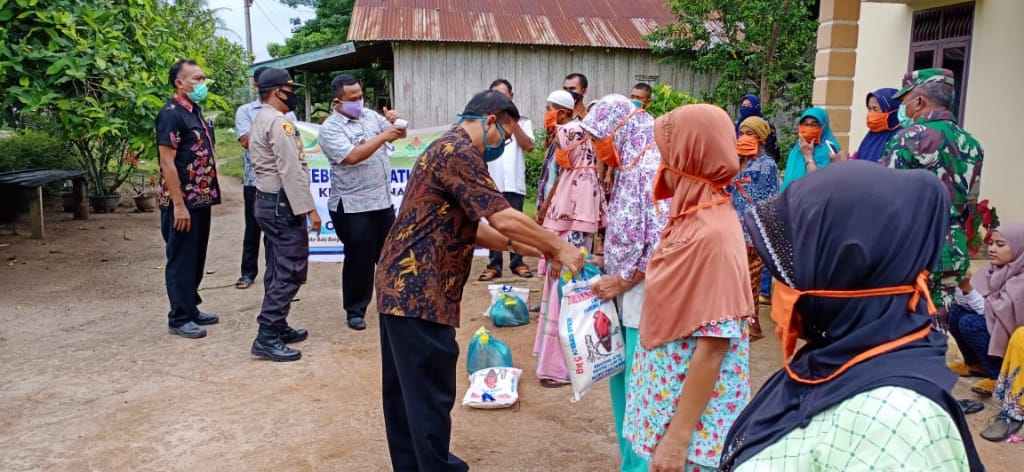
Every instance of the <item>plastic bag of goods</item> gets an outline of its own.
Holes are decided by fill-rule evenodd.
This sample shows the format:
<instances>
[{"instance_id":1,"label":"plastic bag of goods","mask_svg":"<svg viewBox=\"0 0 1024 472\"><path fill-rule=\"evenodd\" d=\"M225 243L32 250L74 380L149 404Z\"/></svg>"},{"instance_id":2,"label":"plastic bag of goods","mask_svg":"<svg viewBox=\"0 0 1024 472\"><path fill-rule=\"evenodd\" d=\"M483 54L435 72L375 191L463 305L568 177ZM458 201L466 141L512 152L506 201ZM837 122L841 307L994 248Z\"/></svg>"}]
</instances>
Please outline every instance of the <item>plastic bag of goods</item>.
<instances>
[{"instance_id":1,"label":"plastic bag of goods","mask_svg":"<svg viewBox=\"0 0 1024 472\"><path fill-rule=\"evenodd\" d=\"M491 303L484 315L490 317L496 327L508 327L525 325L529 323L529 310L527 302L529 297L529 289L515 287L508 285L490 285L489 290L491 297Z\"/></svg>"},{"instance_id":2,"label":"plastic bag of goods","mask_svg":"<svg viewBox=\"0 0 1024 472\"><path fill-rule=\"evenodd\" d=\"M565 285L560 310L559 334L572 384L573 401L578 401L598 382L623 371L625 366L625 350L623 334L615 305L610 301L603 301L597 297L591 289L591 280L576 280Z\"/></svg>"},{"instance_id":3,"label":"plastic bag of goods","mask_svg":"<svg viewBox=\"0 0 1024 472\"><path fill-rule=\"evenodd\" d=\"M558 294L561 299L563 297L564 287L571 282L583 280L583 281L590 280L595 277L598 277L602 275L601 269L596 265L591 262L585 262L579 273L575 275L563 268L561 272L558 284ZM589 261L591 258L584 249L585 260Z\"/></svg>"},{"instance_id":4,"label":"plastic bag of goods","mask_svg":"<svg viewBox=\"0 0 1024 472\"><path fill-rule=\"evenodd\" d=\"M518 402L518 382L522 372L521 369L508 367L494 367L476 371L470 377L470 386L463 399L463 406L484 409L494 409L511 407Z\"/></svg>"},{"instance_id":5,"label":"plastic bag of goods","mask_svg":"<svg viewBox=\"0 0 1024 472\"><path fill-rule=\"evenodd\" d=\"M505 343L498 339L493 337L485 327L481 327L474 334L469 345L467 357L467 371L470 375L479 370L494 367L512 367L512 358L510 349Z\"/></svg>"}]
</instances>

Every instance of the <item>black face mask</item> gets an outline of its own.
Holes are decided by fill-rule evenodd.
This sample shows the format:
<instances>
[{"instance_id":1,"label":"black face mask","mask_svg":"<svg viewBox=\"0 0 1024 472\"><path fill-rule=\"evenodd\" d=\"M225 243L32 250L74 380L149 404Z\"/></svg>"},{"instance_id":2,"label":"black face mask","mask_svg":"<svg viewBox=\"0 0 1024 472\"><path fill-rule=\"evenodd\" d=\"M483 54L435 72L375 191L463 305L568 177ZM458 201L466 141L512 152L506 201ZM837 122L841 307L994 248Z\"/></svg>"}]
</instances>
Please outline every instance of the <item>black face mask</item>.
<instances>
[{"instance_id":1,"label":"black face mask","mask_svg":"<svg viewBox=\"0 0 1024 472\"><path fill-rule=\"evenodd\" d=\"M289 92L281 91L285 94L286 98L283 100L285 104L289 111L293 111L297 108L298 104L298 98L297 94Z\"/></svg>"}]
</instances>

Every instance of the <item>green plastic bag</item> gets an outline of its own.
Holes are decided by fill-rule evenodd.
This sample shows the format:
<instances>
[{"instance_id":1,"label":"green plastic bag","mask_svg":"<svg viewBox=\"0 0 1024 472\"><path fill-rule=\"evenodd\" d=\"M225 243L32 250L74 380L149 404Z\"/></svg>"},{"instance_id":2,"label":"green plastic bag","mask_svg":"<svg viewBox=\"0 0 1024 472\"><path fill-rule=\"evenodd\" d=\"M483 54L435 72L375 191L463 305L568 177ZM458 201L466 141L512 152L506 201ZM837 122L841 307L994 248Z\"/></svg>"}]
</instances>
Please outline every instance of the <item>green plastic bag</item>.
<instances>
[{"instance_id":1,"label":"green plastic bag","mask_svg":"<svg viewBox=\"0 0 1024 472\"><path fill-rule=\"evenodd\" d=\"M491 336L490 332L485 327L481 327L475 333L470 342L467 355L467 370L470 375L479 370L494 367L513 367L511 352L508 346L500 340Z\"/></svg>"},{"instance_id":2,"label":"green plastic bag","mask_svg":"<svg viewBox=\"0 0 1024 472\"><path fill-rule=\"evenodd\" d=\"M509 327L520 326L528 324L530 318L528 306L522 299L517 296L505 293L500 293L489 311L489 316L496 327Z\"/></svg>"}]
</instances>

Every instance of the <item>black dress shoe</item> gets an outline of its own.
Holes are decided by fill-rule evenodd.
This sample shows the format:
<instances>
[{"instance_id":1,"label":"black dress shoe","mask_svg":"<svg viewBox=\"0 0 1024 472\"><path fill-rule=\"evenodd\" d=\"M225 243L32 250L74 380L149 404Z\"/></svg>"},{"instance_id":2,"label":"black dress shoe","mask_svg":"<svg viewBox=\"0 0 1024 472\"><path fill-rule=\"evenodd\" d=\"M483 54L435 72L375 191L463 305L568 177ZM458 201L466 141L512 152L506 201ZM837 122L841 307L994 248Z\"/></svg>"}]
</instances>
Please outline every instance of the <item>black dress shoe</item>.
<instances>
[{"instance_id":1,"label":"black dress shoe","mask_svg":"<svg viewBox=\"0 0 1024 472\"><path fill-rule=\"evenodd\" d=\"M203 326L208 325L213 325L219 323L219 317L213 314L205 313L200 311L197 316L193 320L195 324Z\"/></svg>"},{"instance_id":2,"label":"black dress shoe","mask_svg":"<svg viewBox=\"0 0 1024 472\"><path fill-rule=\"evenodd\" d=\"M255 356L268 359L277 362L286 362L301 360L301 352L290 348L282 341L279 335L275 330L268 328L260 327L259 334L252 344L251 353Z\"/></svg>"},{"instance_id":3,"label":"black dress shoe","mask_svg":"<svg viewBox=\"0 0 1024 472\"><path fill-rule=\"evenodd\" d=\"M1021 429L1023 422L1013 419L1004 412L1001 412L995 417L991 421L987 427L980 434L984 439L995 442L1000 442L1004 441Z\"/></svg>"},{"instance_id":4,"label":"black dress shoe","mask_svg":"<svg viewBox=\"0 0 1024 472\"><path fill-rule=\"evenodd\" d=\"M348 325L351 329L359 331L366 329L366 325L365 321L363 317L354 317L349 319L348 320Z\"/></svg>"},{"instance_id":5,"label":"black dress shoe","mask_svg":"<svg viewBox=\"0 0 1024 472\"><path fill-rule=\"evenodd\" d=\"M170 334L192 339L204 338L207 334L206 330L202 328L192 321L178 327L170 327L169 330Z\"/></svg>"},{"instance_id":6,"label":"black dress shoe","mask_svg":"<svg viewBox=\"0 0 1024 472\"><path fill-rule=\"evenodd\" d=\"M301 342L308 338L308 331L304 329L297 329L290 327L286 327L279 330L279 336L282 342L286 344Z\"/></svg>"}]
</instances>

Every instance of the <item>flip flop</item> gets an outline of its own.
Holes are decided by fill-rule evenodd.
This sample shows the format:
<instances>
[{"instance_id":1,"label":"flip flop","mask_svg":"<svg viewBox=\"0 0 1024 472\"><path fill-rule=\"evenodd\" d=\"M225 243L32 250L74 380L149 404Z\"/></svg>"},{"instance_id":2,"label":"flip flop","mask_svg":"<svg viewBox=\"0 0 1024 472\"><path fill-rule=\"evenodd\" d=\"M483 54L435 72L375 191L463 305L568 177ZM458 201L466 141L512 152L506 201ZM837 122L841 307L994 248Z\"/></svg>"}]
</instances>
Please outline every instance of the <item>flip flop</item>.
<instances>
[{"instance_id":1,"label":"flip flop","mask_svg":"<svg viewBox=\"0 0 1024 472\"><path fill-rule=\"evenodd\" d=\"M481 282L485 282L492 281L499 278L502 275L492 268L488 268L479 276L478 280Z\"/></svg>"},{"instance_id":2,"label":"flip flop","mask_svg":"<svg viewBox=\"0 0 1024 472\"><path fill-rule=\"evenodd\" d=\"M528 279L534 277L534 275L530 269L525 265L521 265L511 270L516 275L522 278Z\"/></svg>"},{"instance_id":3,"label":"flip flop","mask_svg":"<svg viewBox=\"0 0 1024 472\"><path fill-rule=\"evenodd\" d=\"M242 277L237 280L234 287L237 289L246 289L252 286L254 282L253 280L247 277Z\"/></svg>"},{"instance_id":4,"label":"flip flop","mask_svg":"<svg viewBox=\"0 0 1024 472\"><path fill-rule=\"evenodd\" d=\"M956 400L962 410L966 416L967 415L978 413L984 409L984 404L978 401L966 399Z\"/></svg>"},{"instance_id":5,"label":"flip flop","mask_svg":"<svg viewBox=\"0 0 1024 472\"><path fill-rule=\"evenodd\" d=\"M551 379L541 379L540 382L541 386L547 388L558 388L570 385L570 382L566 381L562 381Z\"/></svg>"}]
</instances>

